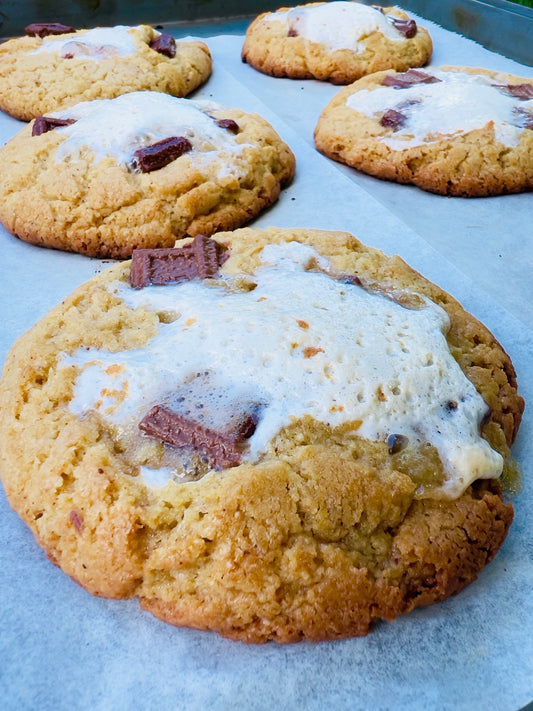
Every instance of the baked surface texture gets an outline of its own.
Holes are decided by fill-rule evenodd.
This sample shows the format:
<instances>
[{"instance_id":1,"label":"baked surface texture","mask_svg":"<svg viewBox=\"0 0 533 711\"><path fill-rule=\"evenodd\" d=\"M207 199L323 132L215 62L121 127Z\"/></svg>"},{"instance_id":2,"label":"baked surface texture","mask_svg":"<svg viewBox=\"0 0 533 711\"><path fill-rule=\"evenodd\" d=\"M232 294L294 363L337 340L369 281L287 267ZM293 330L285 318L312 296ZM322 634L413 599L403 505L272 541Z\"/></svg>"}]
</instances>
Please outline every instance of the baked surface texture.
<instances>
[{"instance_id":1,"label":"baked surface texture","mask_svg":"<svg viewBox=\"0 0 533 711\"><path fill-rule=\"evenodd\" d=\"M323 110L315 129L315 145L326 156L377 177L402 183L411 183L427 191L449 196L480 197L527 191L533 189L533 80L476 68L451 67L429 68L404 72L382 71L361 79L342 89Z\"/></svg>"},{"instance_id":2,"label":"baked surface texture","mask_svg":"<svg viewBox=\"0 0 533 711\"><path fill-rule=\"evenodd\" d=\"M159 91L182 97L189 94L209 78L212 68L212 61L208 46L200 40L175 40L174 50L158 51L151 46L161 34L148 24L133 27L98 28L45 37L27 36L9 40L0 46L0 109L19 119L28 121L39 116L82 101L115 97L131 91L148 90ZM42 51L49 45L54 51ZM94 34L94 38L89 44L85 44Z\"/></svg>"},{"instance_id":3,"label":"baked surface texture","mask_svg":"<svg viewBox=\"0 0 533 711\"><path fill-rule=\"evenodd\" d=\"M281 188L294 176L295 156L270 124L260 116L213 103L173 97L159 92L132 92L114 99L85 102L45 116L45 131L34 136L39 120L34 120L0 149L3 170L0 179L0 220L11 233L30 243L102 258L126 258L135 248L168 247L184 235L207 234L242 226L278 199ZM177 152L169 156L164 150L155 157L163 163L142 168L138 150L152 150L172 138ZM54 127L53 120L67 124Z\"/></svg>"},{"instance_id":4,"label":"baked surface texture","mask_svg":"<svg viewBox=\"0 0 533 711\"><path fill-rule=\"evenodd\" d=\"M431 37L426 29L417 25L406 13L398 8L388 7L381 10L355 2L335 2L331 3L312 3L261 14L252 22L247 31L242 51L242 59L261 72L276 77L287 77L295 79L315 79L336 84L347 84L367 74L389 68L401 71L426 64L431 58L433 47Z\"/></svg>"},{"instance_id":5,"label":"baked surface texture","mask_svg":"<svg viewBox=\"0 0 533 711\"><path fill-rule=\"evenodd\" d=\"M0 471L7 497L53 562L92 594L114 598L138 597L143 608L171 624L209 630L245 642L320 640L366 635L378 620L390 620L417 607L444 600L468 585L494 556L504 540L513 517L513 505L504 502L498 479L476 479L456 496L426 495L420 484L438 479L442 468L431 447L409 445L398 453L385 442L358 437L351 423L332 426L308 416L295 418L274 435L260 456L228 467L201 467L194 475L149 483L142 467L160 467L170 448L125 427L108 425L104 409L79 413L74 406L82 365L75 354L91 352L96 360L130 352L142 355L168 325L187 317L185 306L176 304L174 314L166 308L126 304L129 297L143 299L144 289L129 288L130 262L123 262L88 281L18 340L8 356L0 385ZM330 270L346 279L346 290L360 282L385 301L427 297L445 310L451 322L446 337L451 355L491 409L483 424L483 436L507 463L523 410L511 360L489 331L447 294L397 258L364 246L350 234L316 230L244 229L215 235L224 252L219 278L231 280L239 299L258 299L252 282L258 273L263 247L306 245L328 260ZM304 351L302 362L311 364L324 354L318 348ZM219 289L217 279L206 284L187 282L189 288ZM297 320L301 334L312 333L312 324ZM102 372L118 374L122 367L105 365ZM232 372L231 357L227 372L217 372L221 382ZM124 392L127 400L134 391L133 380Z\"/></svg>"}]
</instances>

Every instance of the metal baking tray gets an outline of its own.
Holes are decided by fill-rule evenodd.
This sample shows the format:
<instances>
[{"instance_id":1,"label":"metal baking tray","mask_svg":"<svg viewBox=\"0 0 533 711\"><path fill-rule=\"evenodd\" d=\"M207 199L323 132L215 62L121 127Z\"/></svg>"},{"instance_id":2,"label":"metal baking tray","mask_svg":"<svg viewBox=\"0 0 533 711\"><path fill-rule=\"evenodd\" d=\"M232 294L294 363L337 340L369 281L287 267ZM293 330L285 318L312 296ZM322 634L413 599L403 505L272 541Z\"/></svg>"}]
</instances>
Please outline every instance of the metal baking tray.
<instances>
[{"instance_id":1,"label":"metal baking tray","mask_svg":"<svg viewBox=\"0 0 533 711\"><path fill-rule=\"evenodd\" d=\"M101 2L90 0L66 3L55 0L8 0L0 3L0 36L7 37L21 35L27 22L41 22L60 21L78 28L97 25L152 23L182 23L216 21L252 17L263 11L275 9L283 5L296 5L295 1L270 0L160 0L156 3L152 0ZM454 0L443 2L436 0L407 0L399 4L404 8L436 22L444 27L474 40L486 47L529 66L533 65L533 9L505 0ZM393 5L385 0L362 0L367 4Z\"/></svg>"}]
</instances>

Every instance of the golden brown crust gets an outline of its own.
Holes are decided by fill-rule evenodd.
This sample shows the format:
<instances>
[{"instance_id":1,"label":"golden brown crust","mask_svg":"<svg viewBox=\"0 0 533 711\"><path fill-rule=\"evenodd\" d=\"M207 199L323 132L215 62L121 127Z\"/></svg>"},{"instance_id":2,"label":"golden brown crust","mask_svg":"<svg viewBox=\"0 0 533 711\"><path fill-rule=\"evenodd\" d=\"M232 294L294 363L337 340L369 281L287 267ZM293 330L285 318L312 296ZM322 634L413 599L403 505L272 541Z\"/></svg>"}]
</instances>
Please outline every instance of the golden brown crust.
<instances>
[{"instance_id":1,"label":"golden brown crust","mask_svg":"<svg viewBox=\"0 0 533 711\"><path fill-rule=\"evenodd\" d=\"M443 600L475 579L501 546L513 517L512 505L504 503L497 481L480 480L454 500L418 499L412 476L395 468L383 447L364 441L349 444L343 432L302 421L280 433L264 461L208 474L196 481L152 489L137 475L138 466L97 418L78 419L69 408L77 369L59 367L61 355L85 346L115 351L143 346L158 330L158 316L149 310L132 311L105 284L128 275L129 263L117 265L81 287L17 342L6 360L0 388L0 462L2 479L10 504L28 524L51 559L93 594L111 597L139 597L142 606L172 624L208 629L246 642L316 640L367 634L377 619L391 620L415 607ZM426 280L397 257L388 258L347 234L308 230L244 229L216 236L232 250L223 270L229 273L253 272L263 244L294 239L310 243L341 272L355 274L386 289L405 288L427 295L446 309L451 319L450 346L460 365L493 408L483 435L507 458L523 409L510 359L491 334L443 290Z\"/></svg>"},{"instance_id":2,"label":"golden brown crust","mask_svg":"<svg viewBox=\"0 0 533 711\"><path fill-rule=\"evenodd\" d=\"M260 116L235 109L212 110L215 119L234 119L240 129L234 140L245 147L237 154L221 152L217 160L202 161L203 154L186 153L161 169L146 173L132 171L108 157L96 162L87 148L75 161L56 160L56 152L65 138L54 130L32 137L33 122L0 149L3 168L0 178L0 220L9 231L24 241L52 248L77 252L89 256L120 259L130 257L134 248L171 247L177 238L201 233L209 235L217 231L233 229L246 223L277 200L282 186L291 180L295 167L295 156L269 123Z\"/></svg>"},{"instance_id":3,"label":"golden brown crust","mask_svg":"<svg viewBox=\"0 0 533 711\"><path fill-rule=\"evenodd\" d=\"M209 47L202 41L177 41L175 57L168 57L150 48L150 44L157 34L153 27L142 25L131 29L131 35L137 49L135 55L123 56L111 56L89 61L83 57L63 58L57 53L44 52L31 54L42 45L42 38L28 36L10 40L0 45L0 109L19 119L28 121L38 116L84 101L106 98L112 98L131 91L144 90L160 91L181 97L186 96L208 79L213 68ZM86 29L77 32L63 35L53 39L70 39L82 42Z\"/></svg>"},{"instance_id":4,"label":"golden brown crust","mask_svg":"<svg viewBox=\"0 0 533 711\"><path fill-rule=\"evenodd\" d=\"M507 145L496 136L494 121L489 121L484 127L430 141L402 149L389 146L382 140L394 137L394 128L381 126L379 116L373 117L356 111L345 103L350 96L362 90L374 90L381 86L385 75L396 75L394 71L383 71L363 78L340 91L324 109L315 128L315 144L324 155L377 177L401 183L411 183L427 191L450 196L479 197L520 192L533 189L533 129L527 127L522 130L516 145ZM481 69L455 67L443 67L443 71L451 71L485 75L503 84L533 84L533 80Z\"/></svg>"},{"instance_id":5,"label":"golden brown crust","mask_svg":"<svg viewBox=\"0 0 533 711\"><path fill-rule=\"evenodd\" d=\"M295 79L315 79L336 84L347 84L367 74L389 68L403 71L411 67L422 66L428 62L432 53L432 41L426 29L419 26L414 37L395 41L389 39L380 32L374 32L362 39L360 44L365 46L357 50L345 49L334 50L323 44L298 36L290 36L288 28L284 23L274 18L270 11L258 16L248 28L242 50L242 59L259 71L277 77L287 77ZM408 21L409 16L397 8L382 8L385 15ZM298 7L310 8L324 4L319 2L306 4ZM277 12L286 12L290 8L282 7Z\"/></svg>"}]
</instances>

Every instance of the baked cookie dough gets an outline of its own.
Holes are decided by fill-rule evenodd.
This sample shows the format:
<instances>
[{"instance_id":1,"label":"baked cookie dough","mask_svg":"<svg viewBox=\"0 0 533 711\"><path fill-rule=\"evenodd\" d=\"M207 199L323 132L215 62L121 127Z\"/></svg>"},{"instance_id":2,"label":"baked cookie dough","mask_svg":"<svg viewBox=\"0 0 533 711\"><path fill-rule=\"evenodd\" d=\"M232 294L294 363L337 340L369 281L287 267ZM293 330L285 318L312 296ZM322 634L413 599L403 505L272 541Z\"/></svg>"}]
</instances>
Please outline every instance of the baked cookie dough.
<instances>
[{"instance_id":1,"label":"baked cookie dough","mask_svg":"<svg viewBox=\"0 0 533 711\"><path fill-rule=\"evenodd\" d=\"M356 2L329 2L325 3L312 3L261 14L252 22L247 31L242 51L242 59L261 72L277 77L287 77L301 79L316 79L337 84L347 84L369 73L390 68L401 71L426 64L432 55L432 40L427 30L421 27L403 11L395 7L381 8L373 7Z\"/></svg>"},{"instance_id":2,"label":"baked cookie dough","mask_svg":"<svg viewBox=\"0 0 533 711\"><path fill-rule=\"evenodd\" d=\"M248 222L277 199L281 188L292 178L295 162L293 154L268 122L259 115L225 107L213 102L177 98L161 92L132 92L116 98L83 102L67 109L53 112L34 120L0 149L0 220L8 230L21 239L36 244L102 258L125 258L137 247L172 247L176 238L238 227Z\"/></svg>"},{"instance_id":3,"label":"baked cookie dough","mask_svg":"<svg viewBox=\"0 0 533 711\"><path fill-rule=\"evenodd\" d=\"M406 72L383 71L361 79L340 91L322 112L315 130L315 145L326 156L380 178L406 183L412 183L425 190L445 195L466 197L487 196L526 191L533 189L533 80L481 69L457 67L410 69Z\"/></svg>"},{"instance_id":4,"label":"baked cookie dough","mask_svg":"<svg viewBox=\"0 0 533 711\"><path fill-rule=\"evenodd\" d=\"M59 34L46 32L50 25L31 25L26 29L34 34L10 40L0 45L0 109L19 119L28 121L40 115L83 101L115 97L131 91L144 90L159 91L182 97L187 95L207 80L211 73L212 63L208 47L204 42L193 40L176 40L167 33L162 33L147 25L104 27L77 31L63 26Z\"/></svg>"},{"instance_id":5,"label":"baked cookie dough","mask_svg":"<svg viewBox=\"0 0 533 711\"><path fill-rule=\"evenodd\" d=\"M0 470L9 503L28 524L52 561L93 594L115 598L138 597L143 608L171 624L209 630L246 642L320 640L367 634L374 624L455 594L476 577L501 546L513 516L512 505L504 502L498 478L512 468L509 457L523 409L511 361L491 333L447 294L396 258L365 246L349 234L317 230L246 229L180 241L175 249L140 250L79 288L12 346L0 383Z\"/></svg>"}]
</instances>

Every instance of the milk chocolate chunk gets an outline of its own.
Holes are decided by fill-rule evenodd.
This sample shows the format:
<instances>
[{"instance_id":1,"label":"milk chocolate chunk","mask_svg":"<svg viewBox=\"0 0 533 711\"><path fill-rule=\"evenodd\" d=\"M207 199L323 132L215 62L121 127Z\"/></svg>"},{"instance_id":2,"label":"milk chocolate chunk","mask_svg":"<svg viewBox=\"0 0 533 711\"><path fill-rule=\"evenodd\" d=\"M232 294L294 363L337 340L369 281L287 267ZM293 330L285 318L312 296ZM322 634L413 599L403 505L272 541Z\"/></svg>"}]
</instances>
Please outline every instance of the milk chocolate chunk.
<instances>
[{"instance_id":1,"label":"milk chocolate chunk","mask_svg":"<svg viewBox=\"0 0 533 711\"><path fill-rule=\"evenodd\" d=\"M360 278L356 275L348 274L349 275L343 274L339 275L339 279L348 284L363 287L363 284Z\"/></svg>"},{"instance_id":2,"label":"milk chocolate chunk","mask_svg":"<svg viewBox=\"0 0 533 711\"><path fill-rule=\"evenodd\" d=\"M139 423L139 428L147 434L175 447L186 448L192 448L214 469L226 468L238 465L241 460L243 443L254 433L256 424L254 417L250 414L246 414L231 430L224 432L207 427L201 423L161 405L155 405Z\"/></svg>"},{"instance_id":3,"label":"milk chocolate chunk","mask_svg":"<svg viewBox=\"0 0 533 711\"><path fill-rule=\"evenodd\" d=\"M515 109L514 113L518 116L518 125L522 128L533 130L533 113L531 113L526 110L519 109Z\"/></svg>"},{"instance_id":4,"label":"milk chocolate chunk","mask_svg":"<svg viewBox=\"0 0 533 711\"><path fill-rule=\"evenodd\" d=\"M431 83L440 82L441 80L436 77L425 72L414 69L410 69L407 71L402 73L386 75L382 81L382 85L395 87L398 88L407 88L414 85L422 83Z\"/></svg>"},{"instance_id":5,"label":"milk chocolate chunk","mask_svg":"<svg viewBox=\"0 0 533 711\"><path fill-rule=\"evenodd\" d=\"M400 112L393 109L388 109L383 115L380 120L380 124L384 127L391 128L397 128L403 125L407 118L405 115Z\"/></svg>"},{"instance_id":6,"label":"milk chocolate chunk","mask_svg":"<svg viewBox=\"0 0 533 711\"><path fill-rule=\"evenodd\" d=\"M209 237L202 235L197 235L191 243L178 248L139 249L133 251L130 273L130 285L134 288L142 288L150 284L159 285L185 280L212 278L218 274L219 268L229 256L225 247Z\"/></svg>"},{"instance_id":7,"label":"milk chocolate chunk","mask_svg":"<svg viewBox=\"0 0 533 711\"><path fill-rule=\"evenodd\" d=\"M75 32L73 27L58 23L31 23L25 27L25 34L29 36L38 36L42 38L49 35L57 35Z\"/></svg>"},{"instance_id":8,"label":"milk chocolate chunk","mask_svg":"<svg viewBox=\"0 0 533 711\"><path fill-rule=\"evenodd\" d=\"M497 88L511 96L520 100L528 100L533 99L533 85L528 83L523 83L520 84L497 85Z\"/></svg>"},{"instance_id":9,"label":"milk chocolate chunk","mask_svg":"<svg viewBox=\"0 0 533 711\"><path fill-rule=\"evenodd\" d=\"M60 127L70 125L76 122L74 119L64 119L42 116L38 116L35 120L32 129L32 136L37 136Z\"/></svg>"},{"instance_id":10,"label":"milk chocolate chunk","mask_svg":"<svg viewBox=\"0 0 533 711\"><path fill-rule=\"evenodd\" d=\"M227 118L225 119L220 119L216 120L216 124L220 127L226 129L232 133L237 134L240 129L238 124L233 119Z\"/></svg>"},{"instance_id":11,"label":"milk chocolate chunk","mask_svg":"<svg viewBox=\"0 0 533 711\"><path fill-rule=\"evenodd\" d=\"M408 440L406 436L399 434L391 434L387 439L388 450L391 455L395 454L399 452L407 446Z\"/></svg>"},{"instance_id":12,"label":"milk chocolate chunk","mask_svg":"<svg viewBox=\"0 0 533 711\"><path fill-rule=\"evenodd\" d=\"M396 29L407 38L411 38L415 36L417 32L417 26L416 22L412 19L405 19L393 18L389 17L389 18Z\"/></svg>"},{"instance_id":13,"label":"milk chocolate chunk","mask_svg":"<svg viewBox=\"0 0 533 711\"><path fill-rule=\"evenodd\" d=\"M175 57L176 53L176 42L173 36L167 33L162 33L157 37L150 43L150 47L157 52L170 58Z\"/></svg>"},{"instance_id":14,"label":"milk chocolate chunk","mask_svg":"<svg viewBox=\"0 0 533 711\"><path fill-rule=\"evenodd\" d=\"M184 137L172 137L162 140L154 144L138 149L134 154L136 163L142 172L151 172L162 168L169 164L188 151L192 150L192 146L189 140Z\"/></svg>"}]
</instances>

